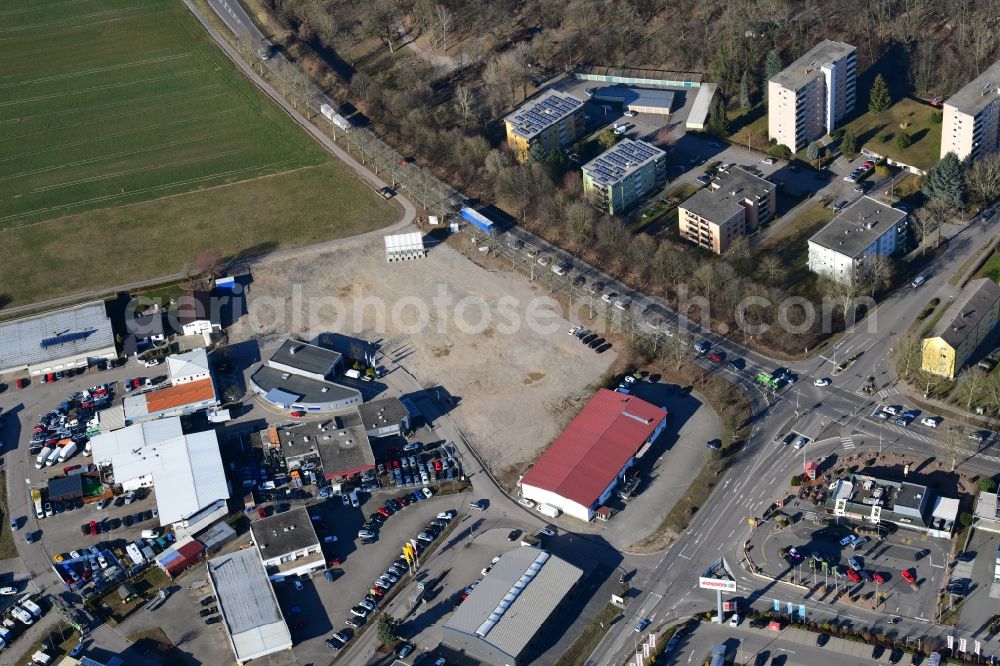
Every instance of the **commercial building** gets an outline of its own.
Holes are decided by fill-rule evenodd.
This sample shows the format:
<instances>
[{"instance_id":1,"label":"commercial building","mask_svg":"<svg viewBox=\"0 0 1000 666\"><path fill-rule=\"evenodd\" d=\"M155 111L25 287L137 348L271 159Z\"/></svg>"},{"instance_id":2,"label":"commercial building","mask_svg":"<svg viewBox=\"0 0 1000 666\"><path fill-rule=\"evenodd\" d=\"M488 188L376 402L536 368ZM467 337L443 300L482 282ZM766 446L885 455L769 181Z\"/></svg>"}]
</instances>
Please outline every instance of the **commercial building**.
<instances>
[{"instance_id":1,"label":"commercial building","mask_svg":"<svg viewBox=\"0 0 1000 666\"><path fill-rule=\"evenodd\" d=\"M209 363L206 349L197 349L189 352L171 355L166 358L168 380L172 386L178 386L187 383L196 382L206 379L211 379L211 367Z\"/></svg>"},{"instance_id":2,"label":"commercial building","mask_svg":"<svg viewBox=\"0 0 1000 666\"><path fill-rule=\"evenodd\" d=\"M922 340L922 369L926 372L953 380L970 359L973 353L995 329L1000 315L1000 287L991 278L981 278L969 282L944 313L929 336Z\"/></svg>"},{"instance_id":3,"label":"commercial building","mask_svg":"<svg viewBox=\"0 0 1000 666\"><path fill-rule=\"evenodd\" d=\"M995 492L990 492L980 491L975 505L974 514L974 528L994 533L1000 533L1000 503L998 503L998 494Z\"/></svg>"},{"instance_id":4,"label":"commercial building","mask_svg":"<svg viewBox=\"0 0 1000 666\"><path fill-rule=\"evenodd\" d=\"M906 230L906 213L865 195L843 210L808 241L809 270L842 283L852 284L865 269L867 263L875 256L889 256L895 253L898 239Z\"/></svg>"},{"instance_id":5,"label":"commercial building","mask_svg":"<svg viewBox=\"0 0 1000 666\"><path fill-rule=\"evenodd\" d=\"M959 501L952 498L934 497L925 485L904 481L899 481L860 474L852 474L833 483L825 506L827 513L872 524L889 523L902 527L926 533L934 537L950 538L958 515Z\"/></svg>"},{"instance_id":6,"label":"commercial building","mask_svg":"<svg viewBox=\"0 0 1000 666\"><path fill-rule=\"evenodd\" d=\"M311 463L318 474L329 480L337 481L347 479L375 468L375 458L365 427L357 410L353 409L321 421L310 421L268 428L258 434L260 447L265 450L281 451L289 466L289 470L304 469Z\"/></svg>"},{"instance_id":7,"label":"commercial building","mask_svg":"<svg viewBox=\"0 0 1000 666\"><path fill-rule=\"evenodd\" d=\"M1000 61L997 61L984 72L967 84L944 103L940 157L944 157L949 152L955 153L960 160L974 160L1000 150Z\"/></svg>"},{"instance_id":8,"label":"commercial building","mask_svg":"<svg viewBox=\"0 0 1000 666\"><path fill-rule=\"evenodd\" d=\"M332 350L295 340L287 340L272 355L267 362L252 374L250 381L250 389L264 400L283 409L311 412L325 412L343 410L362 404L362 394L355 389L331 382L327 379L340 371L342 366L342 355Z\"/></svg>"},{"instance_id":9,"label":"commercial building","mask_svg":"<svg viewBox=\"0 0 1000 666\"><path fill-rule=\"evenodd\" d=\"M299 507L251 523L251 532L267 574L270 580L279 580L284 577L308 575L325 567L325 560L320 543L306 507Z\"/></svg>"},{"instance_id":10,"label":"commercial building","mask_svg":"<svg viewBox=\"0 0 1000 666\"><path fill-rule=\"evenodd\" d=\"M577 80L590 81L607 85L619 85L649 87L678 88L697 88L704 85L701 73L679 72L649 68L624 67L600 65L584 65L575 70L574 76Z\"/></svg>"},{"instance_id":11,"label":"commercial building","mask_svg":"<svg viewBox=\"0 0 1000 666\"><path fill-rule=\"evenodd\" d=\"M644 449L665 429L668 415L666 410L633 396L605 389L600 389L520 481L521 495L540 504L546 504L583 521L591 521L597 509L609 499L616 486Z\"/></svg>"},{"instance_id":12,"label":"commercial building","mask_svg":"<svg viewBox=\"0 0 1000 666\"><path fill-rule=\"evenodd\" d=\"M0 373L26 371L33 376L82 367L99 360L114 359L118 356L112 325L103 302L91 302L0 324Z\"/></svg>"},{"instance_id":13,"label":"commercial building","mask_svg":"<svg viewBox=\"0 0 1000 666\"><path fill-rule=\"evenodd\" d=\"M202 335L208 337L215 331L221 330L221 317L220 308L214 303L210 291L193 290L185 293L178 297L176 310L174 315L183 335Z\"/></svg>"},{"instance_id":14,"label":"commercial building","mask_svg":"<svg viewBox=\"0 0 1000 666\"><path fill-rule=\"evenodd\" d=\"M524 163L532 156L542 159L550 150L557 150L576 141L585 132L584 103L569 95L550 90L539 97L528 101L504 119L508 144L519 162Z\"/></svg>"},{"instance_id":15,"label":"commercial building","mask_svg":"<svg viewBox=\"0 0 1000 666\"><path fill-rule=\"evenodd\" d=\"M292 641L288 627L281 613L276 596L258 554L248 548L208 560L208 575L222 615L232 651L238 664L291 648Z\"/></svg>"},{"instance_id":16,"label":"commercial building","mask_svg":"<svg viewBox=\"0 0 1000 666\"><path fill-rule=\"evenodd\" d=\"M582 167L584 193L590 202L609 214L619 213L629 208L666 181L666 152L643 141L624 139Z\"/></svg>"},{"instance_id":17,"label":"commercial building","mask_svg":"<svg viewBox=\"0 0 1000 666\"><path fill-rule=\"evenodd\" d=\"M390 397L375 400L362 404L358 410L367 435L371 438L376 438L401 435L410 429L410 418L409 411L399 398Z\"/></svg>"},{"instance_id":18,"label":"commercial building","mask_svg":"<svg viewBox=\"0 0 1000 666\"><path fill-rule=\"evenodd\" d=\"M205 349L199 349L194 351L167 357L167 381L160 387L126 396L122 402L125 425L163 418L192 414L200 410L212 408L220 404L216 391Z\"/></svg>"},{"instance_id":19,"label":"commercial building","mask_svg":"<svg viewBox=\"0 0 1000 666\"><path fill-rule=\"evenodd\" d=\"M677 94L673 91L665 89L640 88L620 85L600 88L595 90L591 98L594 102L605 102L619 104L625 110L640 113L662 115L670 115Z\"/></svg>"},{"instance_id":20,"label":"commercial building","mask_svg":"<svg viewBox=\"0 0 1000 666\"><path fill-rule=\"evenodd\" d=\"M810 143L833 131L855 109L856 77L856 48L848 44L825 39L768 81L767 96L769 138L795 152L802 150Z\"/></svg>"},{"instance_id":21,"label":"commercial building","mask_svg":"<svg viewBox=\"0 0 1000 666\"><path fill-rule=\"evenodd\" d=\"M442 629L442 643L484 664L495 666L517 666L530 663L532 642L536 636L543 635L554 613L583 575L580 569L538 548L525 546L503 554L459 607L455 611Z\"/></svg>"},{"instance_id":22,"label":"commercial building","mask_svg":"<svg viewBox=\"0 0 1000 666\"><path fill-rule=\"evenodd\" d=\"M97 435L91 440L93 460L101 467L111 466L115 483L127 490L152 486L155 490L160 525L185 526L188 520L205 510L218 511L220 506L224 509L230 494L221 458L218 441L214 431L184 434L179 416L132 425L118 430Z\"/></svg>"},{"instance_id":23,"label":"commercial building","mask_svg":"<svg viewBox=\"0 0 1000 666\"><path fill-rule=\"evenodd\" d=\"M192 537L186 536L176 541L169 547L156 555L155 560L158 567L172 579L176 577L191 567L203 561L206 556L206 546Z\"/></svg>"},{"instance_id":24,"label":"commercial building","mask_svg":"<svg viewBox=\"0 0 1000 666\"><path fill-rule=\"evenodd\" d=\"M166 322L162 311L154 310L149 312L138 314L133 317L126 316L125 324L126 334L122 344L124 355L129 356L135 356L149 348L165 341L167 336Z\"/></svg>"},{"instance_id":25,"label":"commercial building","mask_svg":"<svg viewBox=\"0 0 1000 666\"><path fill-rule=\"evenodd\" d=\"M733 167L726 171L721 171L707 187L701 189L681 204L678 209L680 237L717 254L723 254L735 240L742 236L753 233L760 225L765 224L773 218L776 210L776 185L740 167Z\"/></svg>"}]
</instances>

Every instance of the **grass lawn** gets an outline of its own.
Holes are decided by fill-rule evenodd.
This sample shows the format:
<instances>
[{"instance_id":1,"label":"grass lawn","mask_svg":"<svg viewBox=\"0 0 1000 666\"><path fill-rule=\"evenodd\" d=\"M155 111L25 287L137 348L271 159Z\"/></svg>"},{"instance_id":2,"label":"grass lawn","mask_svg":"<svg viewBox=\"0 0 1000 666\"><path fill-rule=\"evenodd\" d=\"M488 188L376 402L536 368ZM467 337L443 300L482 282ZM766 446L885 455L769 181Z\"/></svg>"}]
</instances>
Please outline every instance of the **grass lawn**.
<instances>
[{"instance_id":1,"label":"grass lawn","mask_svg":"<svg viewBox=\"0 0 1000 666\"><path fill-rule=\"evenodd\" d=\"M621 609L614 605L608 603L598 614L566 651L557 659L556 666L579 666L585 663L600 641L611 628L611 623L622 613Z\"/></svg>"},{"instance_id":2,"label":"grass lawn","mask_svg":"<svg viewBox=\"0 0 1000 666\"><path fill-rule=\"evenodd\" d=\"M16 5L20 8L4 11L0 61L0 230L88 210L111 207L326 162L330 158L238 72L180 3L169 0L95 0L68 2L50 0Z\"/></svg>"},{"instance_id":3,"label":"grass lawn","mask_svg":"<svg viewBox=\"0 0 1000 666\"><path fill-rule=\"evenodd\" d=\"M975 277L977 278L988 277L996 282L1000 283L1000 252L994 251L977 273Z\"/></svg>"},{"instance_id":4,"label":"grass lawn","mask_svg":"<svg viewBox=\"0 0 1000 666\"><path fill-rule=\"evenodd\" d=\"M797 256L801 251L807 251L806 240L823 226L833 219L835 214L833 210L819 202L818 202L799 213L792 221L781 226L761 247L782 253L782 258ZM790 247L789 239L798 239L802 248ZM786 263L786 267L790 265Z\"/></svg>"},{"instance_id":5,"label":"grass lawn","mask_svg":"<svg viewBox=\"0 0 1000 666\"><path fill-rule=\"evenodd\" d=\"M330 162L324 165L124 207L89 212L7 231L0 246L0 263L8 274L19 276L0 287L0 299L13 305L184 271L202 249L214 249L227 257L244 256L357 234L390 223L399 215L390 204L361 184L339 162ZM65 242L73 238L84 242Z\"/></svg>"},{"instance_id":6,"label":"grass lawn","mask_svg":"<svg viewBox=\"0 0 1000 666\"><path fill-rule=\"evenodd\" d=\"M932 121L932 115L941 112L927 105L904 97L883 113L876 116L866 113L847 125L854 132L859 147L864 146L877 153L902 163L914 166L923 170L929 169L939 158L942 125ZM895 143L897 135L904 132L909 135L912 144L906 149L899 149Z\"/></svg>"},{"instance_id":7,"label":"grass lawn","mask_svg":"<svg viewBox=\"0 0 1000 666\"><path fill-rule=\"evenodd\" d=\"M754 149L765 153L771 146L768 142L768 118L765 104L759 103L748 111L740 109L728 112L731 133L728 140L736 145L746 147L749 139L750 146Z\"/></svg>"},{"instance_id":8,"label":"grass lawn","mask_svg":"<svg viewBox=\"0 0 1000 666\"><path fill-rule=\"evenodd\" d=\"M4 471L0 471L0 513L2 513L2 519L0 519L0 560L12 559L18 556L9 523L11 516L7 507L6 479Z\"/></svg>"}]
</instances>

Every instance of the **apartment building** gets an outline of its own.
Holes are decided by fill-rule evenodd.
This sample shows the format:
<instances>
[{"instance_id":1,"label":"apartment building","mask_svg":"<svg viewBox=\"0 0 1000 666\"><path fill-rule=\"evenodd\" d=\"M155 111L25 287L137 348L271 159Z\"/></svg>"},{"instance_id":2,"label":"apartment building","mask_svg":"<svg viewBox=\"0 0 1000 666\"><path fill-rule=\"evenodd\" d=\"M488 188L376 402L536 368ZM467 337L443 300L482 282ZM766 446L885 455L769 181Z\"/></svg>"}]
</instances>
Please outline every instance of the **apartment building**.
<instances>
[{"instance_id":1,"label":"apartment building","mask_svg":"<svg viewBox=\"0 0 1000 666\"><path fill-rule=\"evenodd\" d=\"M878 255L889 256L895 253L897 237L905 231L906 213L869 197L864 196L843 210L808 241L809 269L815 273L827 276L839 282L852 283L863 270L870 257Z\"/></svg>"},{"instance_id":2,"label":"apartment building","mask_svg":"<svg viewBox=\"0 0 1000 666\"><path fill-rule=\"evenodd\" d=\"M842 120L854 111L856 91L856 48L846 43L824 40L768 81L767 96L769 137L795 152L802 150L811 142L833 131Z\"/></svg>"},{"instance_id":3,"label":"apartment building","mask_svg":"<svg viewBox=\"0 0 1000 666\"><path fill-rule=\"evenodd\" d=\"M974 160L1000 150L1000 60L957 92L944 103L942 135L940 157L944 157L948 152L954 152L960 160Z\"/></svg>"},{"instance_id":4,"label":"apartment building","mask_svg":"<svg viewBox=\"0 0 1000 666\"><path fill-rule=\"evenodd\" d=\"M537 98L530 100L504 119L507 141L520 163L525 163L533 153L541 156L550 151L572 144L582 135L585 129L584 106L583 102L569 95L554 91L550 91Z\"/></svg>"},{"instance_id":5,"label":"apartment building","mask_svg":"<svg viewBox=\"0 0 1000 666\"><path fill-rule=\"evenodd\" d=\"M982 278L969 282L938 322L929 336L922 341L922 369L927 372L953 380L969 360L972 354L996 327L1000 313L1000 287L991 278Z\"/></svg>"},{"instance_id":6,"label":"apartment building","mask_svg":"<svg viewBox=\"0 0 1000 666\"><path fill-rule=\"evenodd\" d=\"M666 181L667 173L666 153L658 148L642 141L624 139L582 167L583 187L586 198L600 209L610 214L615 214L627 209Z\"/></svg>"},{"instance_id":7,"label":"apartment building","mask_svg":"<svg viewBox=\"0 0 1000 666\"><path fill-rule=\"evenodd\" d=\"M679 206L679 227L681 237L703 248L718 254L723 254L738 237L753 233L758 227L773 218L776 208L776 185L740 167L733 167L725 172L721 172L707 187L700 190Z\"/></svg>"}]
</instances>

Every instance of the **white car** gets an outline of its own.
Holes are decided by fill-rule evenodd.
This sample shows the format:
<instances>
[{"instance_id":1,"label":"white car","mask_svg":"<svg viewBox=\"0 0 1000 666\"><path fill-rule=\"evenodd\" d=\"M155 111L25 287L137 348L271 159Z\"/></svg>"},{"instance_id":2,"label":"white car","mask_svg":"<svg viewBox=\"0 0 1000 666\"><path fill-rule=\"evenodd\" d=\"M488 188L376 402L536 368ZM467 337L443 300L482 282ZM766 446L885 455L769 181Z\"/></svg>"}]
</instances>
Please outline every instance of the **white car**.
<instances>
[{"instance_id":1,"label":"white car","mask_svg":"<svg viewBox=\"0 0 1000 666\"><path fill-rule=\"evenodd\" d=\"M918 276L917 278L912 281L911 286L914 288L920 287L919 286L924 283L926 278L923 276Z\"/></svg>"},{"instance_id":2,"label":"white car","mask_svg":"<svg viewBox=\"0 0 1000 666\"><path fill-rule=\"evenodd\" d=\"M771 165L777 164L777 160L774 158L767 157L769 158L764 158L760 161L764 164Z\"/></svg>"},{"instance_id":3,"label":"white car","mask_svg":"<svg viewBox=\"0 0 1000 666\"><path fill-rule=\"evenodd\" d=\"M631 384L635 383L636 379L633 375L626 375L624 378L624 382L627 384Z\"/></svg>"},{"instance_id":4,"label":"white car","mask_svg":"<svg viewBox=\"0 0 1000 666\"><path fill-rule=\"evenodd\" d=\"M846 546L852 543L856 537L852 534L849 534L841 539L838 543L842 546Z\"/></svg>"},{"instance_id":5,"label":"white car","mask_svg":"<svg viewBox=\"0 0 1000 666\"><path fill-rule=\"evenodd\" d=\"M794 444L794 450L800 450L805 446L807 442L806 438L802 437L798 437Z\"/></svg>"},{"instance_id":6,"label":"white car","mask_svg":"<svg viewBox=\"0 0 1000 666\"><path fill-rule=\"evenodd\" d=\"M449 521L455 516L455 513L452 509L447 511L438 513L437 516L438 519Z\"/></svg>"},{"instance_id":7,"label":"white car","mask_svg":"<svg viewBox=\"0 0 1000 666\"><path fill-rule=\"evenodd\" d=\"M826 378L822 378L814 380L814 386L819 387L825 387L830 385L831 381Z\"/></svg>"},{"instance_id":8,"label":"white car","mask_svg":"<svg viewBox=\"0 0 1000 666\"><path fill-rule=\"evenodd\" d=\"M734 614L731 619L729 625L731 627L736 627L739 625L740 621L740 617L738 614Z\"/></svg>"},{"instance_id":9,"label":"white car","mask_svg":"<svg viewBox=\"0 0 1000 666\"><path fill-rule=\"evenodd\" d=\"M889 405L883 408L883 410L886 413L894 416L899 414L903 410L899 407L894 405Z\"/></svg>"},{"instance_id":10,"label":"white car","mask_svg":"<svg viewBox=\"0 0 1000 666\"><path fill-rule=\"evenodd\" d=\"M519 504L529 509L534 508L535 504L533 500L526 498L522 498L518 500Z\"/></svg>"},{"instance_id":11,"label":"white car","mask_svg":"<svg viewBox=\"0 0 1000 666\"><path fill-rule=\"evenodd\" d=\"M4 596L14 595L18 593L17 589L13 587L2 587L0 590L0 595L6 595Z\"/></svg>"},{"instance_id":12,"label":"white car","mask_svg":"<svg viewBox=\"0 0 1000 666\"><path fill-rule=\"evenodd\" d=\"M573 326L568 332L570 335L574 335L580 331L581 331L583 327L578 325L577 326Z\"/></svg>"},{"instance_id":13,"label":"white car","mask_svg":"<svg viewBox=\"0 0 1000 666\"><path fill-rule=\"evenodd\" d=\"M144 366L147 367L153 367L158 365L162 362L158 359L151 359L144 362Z\"/></svg>"},{"instance_id":14,"label":"white car","mask_svg":"<svg viewBox=\"0 0 1000 666\"><path fill-rule=\"evenodd\" d=\"M627 110L622 114L626 117L634 117L637 115L635 111Z\"/></svg>"},{"instance_id":15,"label":"white car","mask_svg":"<svg viewBox=\"0 0 1000 666\"><path fill-rule=\"evenodd\" d=\"M926 417L921 420L921 424L928 427L935 428L937 427L939 421L939 417Z\"/></svg>"}]
</instances>

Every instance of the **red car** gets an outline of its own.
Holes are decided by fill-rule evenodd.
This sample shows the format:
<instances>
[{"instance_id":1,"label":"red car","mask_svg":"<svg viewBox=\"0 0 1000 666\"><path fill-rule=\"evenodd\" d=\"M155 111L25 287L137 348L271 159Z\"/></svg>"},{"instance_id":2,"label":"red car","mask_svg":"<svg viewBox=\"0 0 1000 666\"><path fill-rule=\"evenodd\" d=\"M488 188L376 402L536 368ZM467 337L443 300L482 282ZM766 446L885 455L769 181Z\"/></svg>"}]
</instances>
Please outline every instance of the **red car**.
<instances>
[{"instance_id":1,"label":"red car","mask_svg":"<svg viewBox=\"0 0 1000 666\"><path fill-rule=\"evenodd\" d=\"M18 389L22 389L28 386L29 380L25 378L18 378L15 383Z\"/></svg>"},{"instance_id":2,"label":"red car","mask_svg":"<svg viewBox=\"0 0 1000 666\"><path fill-rule=\"evenodd\" d=\"M380 507L376 510L378 512L377 513L385 518L387 518L391 516L390 512L385 509L386 508Z\"/></svg>"},{"instance_id":3,"label":"red car","mask_svg":"<svg viewBox=\"0 0 1000 666\"><path fill-rule=\"evenodd\" d=\"M46 381L51 383L56 381L56 377L54 373L50 373L46 375Z\"/></svg>"},{"instance_id":4,"label":"red car","mask_svg":"<svg viewBox=\"0 0 1000 666\"><path fill-rule=\"evenodd\" d=\"M97 535L98 533L97 525L95 520L91 520L89 524L90 535L93 536Z\"/></svg>"},{"instance_id":5,"label":"red car","mask_svg":"<svg viewBox=\"0 0 1000 666\"><path fill-rule=\"evenodd\" d=\"M289 414L293 418L300 418L304 416L306 412L300 411L294 411Z\"/></svg>"},{"instance_id":6,"label":"red car","mask_svg":"<svg viewBox=\"0 0 1000 666\"><path fill-rule=\"evenodd\" d=\"M901 575L905 581L912 584L916 582L915 576L910 569L906 569L901 571Z\"/></svg>"},{"instance_id":7,"label":"red car","mask_svg":"<svg viewBox=\"0 0 1000 666\"><path fill-rule=\"evenodd\" d=\"M884 585L885 584L885 580L882 574L876 572L872 575L873 579L876 583L880 585Z\"/></svg>"},{"instance_id":8,"label":"red car","mask_svg":"<svg viewBox=\"0 0 1000 666\"><path fill-rule=\"evenodd\" d=\"M847 576L851 582L856 583L860 582L861 579L858 573L852 569L848 569L846 572Z\"/></svg>"},{"instance_id":9,"label":"red car","mask_svg":"<svg viewBox=\"0 0 1000 666\"><path fill-rule=\"evenodd\" d=\"M266 512L264 507L258 507L257 512L260 519L262 519L266 518Z\"/></svg>"},{"instance_id":10,"label":"red car","mask_svg":"<svg viewBox=\"0 0 1000 666\"><path fill-rule=\"evenodd\" d=\"M441 471L443 467L442 463L441 461L436 459L433 463L435 471Z\"/></svg>"}]
</instances>

